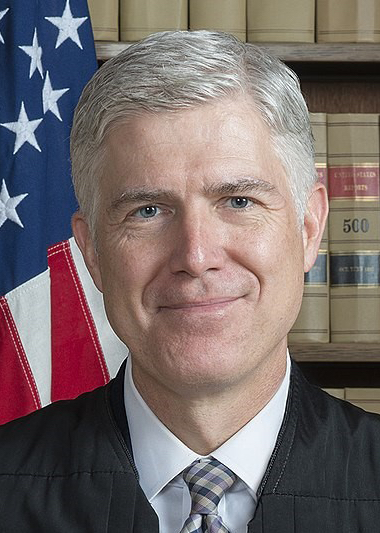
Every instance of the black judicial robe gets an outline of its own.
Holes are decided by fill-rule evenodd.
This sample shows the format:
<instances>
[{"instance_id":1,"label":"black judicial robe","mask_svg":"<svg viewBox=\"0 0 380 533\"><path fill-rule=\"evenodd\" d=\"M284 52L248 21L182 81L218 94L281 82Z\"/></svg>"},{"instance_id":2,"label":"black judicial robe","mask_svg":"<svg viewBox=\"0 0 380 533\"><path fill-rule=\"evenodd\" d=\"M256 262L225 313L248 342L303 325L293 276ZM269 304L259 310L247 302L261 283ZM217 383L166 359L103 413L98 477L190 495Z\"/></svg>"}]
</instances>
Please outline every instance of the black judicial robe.
<instances>
[{"instance_id":1,"label":"black judicial robe","mask_svg":"<svg viewBox=\"0 0 380 533\"><path fill-rule=\"evenodd\" d=\"M18 533L151 533L158 532L158 520L139 485L137 472L133 462L123 402L123 365L116 378L107 385L71 401L59 402L0 427L0 533ZM248 533L375 533L380 531L380 416L370 414L332 397L307 382L293 362L286 412L276 445L258 493L258 502L255 515L248 527Z\"/></svg>"}]
</instances>

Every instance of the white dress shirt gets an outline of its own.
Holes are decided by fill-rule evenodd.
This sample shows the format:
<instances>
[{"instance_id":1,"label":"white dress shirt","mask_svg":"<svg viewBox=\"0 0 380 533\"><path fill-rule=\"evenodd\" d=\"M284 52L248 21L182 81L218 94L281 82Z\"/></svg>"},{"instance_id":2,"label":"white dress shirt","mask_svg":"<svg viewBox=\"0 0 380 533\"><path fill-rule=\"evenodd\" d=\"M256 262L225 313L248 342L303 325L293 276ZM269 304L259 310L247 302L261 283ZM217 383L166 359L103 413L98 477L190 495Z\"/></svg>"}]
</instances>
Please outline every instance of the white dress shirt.
<instances>
[{"instance_id":1,"label":"white dress shirt","mask_svg":"<svg viewBox=\"0 0 380 533\"><path fill-rule=\"evenodd\" d=\"M134 459L140 478L140 484L146 496L159 518L160 533L179 533L190 512L191 502L189 491L181 475L183 470L195 460L204 458L191 450L164 426L147 405L137 390L133 382L131 357L128 357L125 378L125 405L129 428ZM236 474L237 480L221 500L218 507L218 513L229 530L235 533L246 533L248 522L252 519L257 502L256 494L274 448L284 415L290 380L290 359L288 353L286 372L284 379L276 393L265 407L248 423L210 455L220 461Z\"/></svg>"}]
</instances>

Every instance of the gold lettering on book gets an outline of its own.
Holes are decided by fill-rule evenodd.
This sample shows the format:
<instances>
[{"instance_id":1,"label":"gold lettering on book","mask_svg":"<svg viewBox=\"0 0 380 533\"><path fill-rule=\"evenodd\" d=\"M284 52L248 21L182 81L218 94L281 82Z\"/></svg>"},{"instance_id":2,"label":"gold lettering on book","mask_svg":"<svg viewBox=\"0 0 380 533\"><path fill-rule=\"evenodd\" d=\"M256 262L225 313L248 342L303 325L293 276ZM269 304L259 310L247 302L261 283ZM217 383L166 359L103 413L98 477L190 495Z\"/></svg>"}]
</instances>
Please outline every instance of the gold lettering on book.
<instances>
[{"instance_id":1,"label":"gold lettering on book","mask_svg":"<svg viewBox=\"0 0 380 533\"><path fill-rule=\"evenodd\" d=\"M336 178L343 178L341 179L354 177L357 178L368 178L370 179L377 178L377 174L375 171L367 170L360 170L356 168L352 168L347 170L342 170L336 171L334 168L334 173L333 177Z\"/></svg>"},{"instance_id":2,"label":"gold lettering on book","mask_svg":"<svg viewBox=\"0 0 380 533\"><path fill-rule=\"evenodd\" d=\"M350 185L345 185L344 187L344 191L366 191L368 190L368 186L364 184L354 184Z\"/></svg>"}]
</instances>

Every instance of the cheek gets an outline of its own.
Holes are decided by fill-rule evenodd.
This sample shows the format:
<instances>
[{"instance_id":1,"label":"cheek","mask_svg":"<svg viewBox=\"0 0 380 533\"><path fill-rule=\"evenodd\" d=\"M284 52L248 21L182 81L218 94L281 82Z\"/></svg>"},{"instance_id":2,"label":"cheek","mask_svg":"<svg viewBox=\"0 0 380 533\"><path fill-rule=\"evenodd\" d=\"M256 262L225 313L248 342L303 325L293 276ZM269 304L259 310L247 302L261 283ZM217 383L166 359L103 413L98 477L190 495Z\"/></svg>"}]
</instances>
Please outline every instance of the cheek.
<instances>
[{"instance_id":1,"label":"cheek","mask_svg":"<svg viewBox=\"0 0 380 533\"><path fill-rule=\"evenodd\" d=\"M261 290L270 288L276 291L284 292L289 287L302 287L303 283L303 254L302 235L300 231L277 227L275 230L261 233L254 236L247 236L245 243L245 254L241 255L245 267L253 272L259 279Z\"/></svg>"},{"instance_id":2,"label":"cheek","mask_svg":"<svg viewBox=\"0 0 380 533\"><path fill-rule=\"evenodd\" d=\"M148 244L135 240L129 242L124 240L116 246L109 246L104 248L104 251L100 258L100 266L103 285L103 291L105 302L110 306L123 310L123 314L140 315L140 309L143 305L144 295L157 276L161 268L162 260L158 252L159 248L153 244Z\"/></svg>"}]
</instances>

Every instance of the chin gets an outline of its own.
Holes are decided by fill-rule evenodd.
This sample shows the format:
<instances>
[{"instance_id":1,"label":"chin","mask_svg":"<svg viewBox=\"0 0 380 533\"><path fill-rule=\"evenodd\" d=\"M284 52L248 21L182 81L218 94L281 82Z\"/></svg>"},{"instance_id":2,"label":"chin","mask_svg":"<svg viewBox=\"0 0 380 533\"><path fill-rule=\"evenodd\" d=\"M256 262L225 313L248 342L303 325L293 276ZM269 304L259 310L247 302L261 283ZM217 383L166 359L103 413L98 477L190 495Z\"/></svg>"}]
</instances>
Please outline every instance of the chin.
<instances>
[{"instance_id":1,"label":"chin","mask_svg":"<svg viewBox=\"0 0 380 533\"><path fill-rule=\"evenodd\" d=\"M187 385L196 388L228 386L237 379L239 375L244 376L248 370L247 364L244 364L240 357L229 350L223 350L221 348L218 352L201 350L194 352L183 353L183 357L179 357L178 353L165 363L161 364L159 370L161 374L166 366L166 373L169 377L168 381L185 386Z\"/></svg>"}]
</instances>

